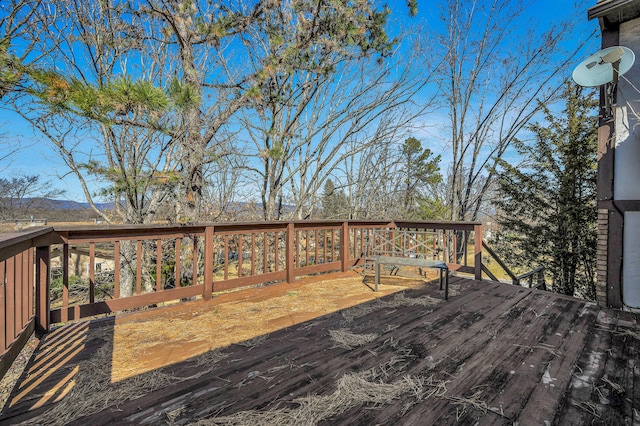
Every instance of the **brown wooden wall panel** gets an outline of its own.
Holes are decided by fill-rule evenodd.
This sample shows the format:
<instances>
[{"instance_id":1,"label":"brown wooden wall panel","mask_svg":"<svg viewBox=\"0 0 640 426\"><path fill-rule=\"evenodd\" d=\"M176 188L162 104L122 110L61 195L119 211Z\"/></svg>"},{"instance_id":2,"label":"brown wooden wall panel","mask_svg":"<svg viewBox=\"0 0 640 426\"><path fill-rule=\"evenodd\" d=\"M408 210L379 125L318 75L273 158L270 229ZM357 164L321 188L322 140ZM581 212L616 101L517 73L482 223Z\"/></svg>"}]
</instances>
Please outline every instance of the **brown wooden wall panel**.
<instances>
[{"instance_id":1,"label":"brown wooden wall panel","mask_svg":"<svg viewBox=\"0 0 640 426\"><path fill-rule=\"evenodd\" d=\"M32 247L29 251L28 258L28 279L29 297L28 304L30 313L29 316L29 320L33 318L36 314L35 307L35 261L35 248Z\"/></svg>"},{"instance_id":2,"label":"brown wooden wall panel","mask_svg":"<svg viewBox=\"0 0 640 426\"><path fill-rule=\"evenodd\" d=\"M6 321L5 317L6 309L5 293L6 289L5 280L5 261L0 262L0 322L0 351L4 352L7 349L10 342L7 338L5 325Z\"/></svg>"},{"instance_id":3,"label":"brown wooden wall panel","mask_svg":"<svg viewBox=\"0 0 640 426\"><path fill-rule=\"evenodd\" d=\"M22 273L23 259L23 253L20 253L15 256L14 272L15 276L14 280L15 290L14 298L15 308L15 316L14 320L15 330L15 338L24 325L22 320L24 305L24 285Z\"/></svg>"},{"instance_id":4,"label":"brown wooden wall panel","mask_svg":"<svg viewBox=\"0 0 640 426\"><path fill-rule=\"evenodd\" d=\"M9 343L15 339L16 335L15 318L16 314L15 309L16 303L15 294L16 296L15 275L15 258L13 257L6 260L6 291L5 304L6 308L5 313L5 320L6 338Z\"/></svg>"}]
</instances>

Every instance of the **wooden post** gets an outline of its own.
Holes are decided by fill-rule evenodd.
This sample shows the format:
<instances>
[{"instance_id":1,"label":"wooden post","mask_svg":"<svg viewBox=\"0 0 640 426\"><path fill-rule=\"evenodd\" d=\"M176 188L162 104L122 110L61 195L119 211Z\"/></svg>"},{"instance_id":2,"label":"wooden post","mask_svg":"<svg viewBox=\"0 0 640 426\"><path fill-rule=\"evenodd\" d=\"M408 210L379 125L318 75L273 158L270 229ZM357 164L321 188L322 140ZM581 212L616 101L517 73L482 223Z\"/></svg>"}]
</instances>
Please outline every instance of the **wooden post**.
<instances>
[{"instance_id":1,"label":"wooden post","mask_svg":"<svg viewBox=\"0 0 640 426\"><path fill-rule=\"evenodd\" d=\"M50 325L50 277L50 254L49 247L36 247L36 280L35 284L36 294L36 326L38 331L42 333L48 333Z\"/></svg>"},{"instance_id":2,"label":"wooden post","mask_svg":"<svg viewBox=\"0 0 640 426\"><path fill-rule=\"evenodd\" d=\"M348 222L342 222L342 227L340 241L341 246L340 247L341 266L342 272L348 272L348 259L350 250L349 249L349 233Z\"/></svg>"},{"instance_id":3,"label":"wooden post","mask_svg":"<svg viewBox=\"0 0 640 426\"><path fill-rule=\"evenodd\" d=\"M295 243L294 238L295 234L294 225L293 223L288 223L286 231L286 252L285 256L286 262L285 266L286 268L286 278L288 283L293 283L295 280L294 261L295 263L294 254L294 247Z\"/></svg>"},{"instance_id":4,"label":"wooden post","mask_svg":"<svg viewBox=\"0 0 640 426\"><path fill-rule=\"evenodd\" d=\"M204 275L203 298L205 301L211 300L213 289L213 256L214 234L214 226L209 226L205 228L204 246Z\"/></svg>"},{"instance_id":5,"label":"wooden post","mask_svg":"<svg viewBox=\"0 0 640 426\"><path fill-rule=\"evenodd\" d=\"M476 280L482 280L482 225L474 225L474 274Z\"/></svg>"}]
</instances>

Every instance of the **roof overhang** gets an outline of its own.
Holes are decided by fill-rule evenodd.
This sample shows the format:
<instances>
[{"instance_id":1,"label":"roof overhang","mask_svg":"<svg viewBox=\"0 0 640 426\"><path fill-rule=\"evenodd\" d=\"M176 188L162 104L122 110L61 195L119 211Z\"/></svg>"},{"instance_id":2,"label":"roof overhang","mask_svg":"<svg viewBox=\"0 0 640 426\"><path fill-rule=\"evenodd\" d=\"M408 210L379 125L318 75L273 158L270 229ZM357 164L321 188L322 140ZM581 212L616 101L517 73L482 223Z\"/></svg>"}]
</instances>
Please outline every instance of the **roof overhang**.
<instances>
[{"instance_id":1,"label":"roof overhang","mask_svg":"<svg viewBox=\"0 0 640 426\"><path fill-rule=\"evenodd\" d=\"M588 20L599 19L601 28L609 28L640 17L640 0L605 0L599 2L588 10Z\"/></svg>"}]
</instances>

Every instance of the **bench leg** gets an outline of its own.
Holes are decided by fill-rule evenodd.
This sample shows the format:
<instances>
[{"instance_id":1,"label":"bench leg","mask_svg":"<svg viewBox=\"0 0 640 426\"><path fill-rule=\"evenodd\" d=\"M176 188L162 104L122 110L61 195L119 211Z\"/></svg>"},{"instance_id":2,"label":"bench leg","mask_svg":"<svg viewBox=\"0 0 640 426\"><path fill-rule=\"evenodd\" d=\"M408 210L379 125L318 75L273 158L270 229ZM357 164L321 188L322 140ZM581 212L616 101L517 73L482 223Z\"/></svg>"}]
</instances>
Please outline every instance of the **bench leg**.
<instances>
[{"instance_id":1,"label":"bench leg","mask_svg":"<svg viewBox=\"0 0 640 426\"><path fill-rule=\"evenodd\" d=\"M445 300L448 300L448 295L449 291L448 287L449 283L449 271L447 268L445 271L444 269L445 277Z\"/></svg>"}]
</instances>

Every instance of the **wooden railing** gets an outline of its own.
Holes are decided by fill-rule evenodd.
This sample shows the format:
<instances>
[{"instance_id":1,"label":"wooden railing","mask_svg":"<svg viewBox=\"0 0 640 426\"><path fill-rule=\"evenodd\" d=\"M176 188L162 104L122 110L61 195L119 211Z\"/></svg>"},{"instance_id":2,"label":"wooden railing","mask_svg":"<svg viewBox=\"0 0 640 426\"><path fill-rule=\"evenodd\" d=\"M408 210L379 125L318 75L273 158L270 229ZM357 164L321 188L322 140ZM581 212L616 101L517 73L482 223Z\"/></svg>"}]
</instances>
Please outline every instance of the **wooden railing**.
<instances>
[{"instance_id":1,"label":"wooden railing","mask_svg":"<svg viewBox=\"0 0 640 426\"><path fill-rule=\"evenodd\" d=\"M474 274L476 279L482 279L482 228L480 224L469 222L306 221L255 223L206 224L176 226L134 226L48 227L17 234L7 234L0 239L0 377L4 374L34 331L46 332L52 323L71 321L102 314L156 305L164 302L199 297L209 301L215 292L253 285L282 281L293 282L299 276L334 271L345 271L361 263L370 237L375 232L411 232L432 233L437 255L449 263L451 270ZM473 267L468 260L468 245L473 241Z\"/></svg>"},{"instance_id":2,"label":"wooden railing","mask_svg":"<svg viewBox=\"0 0 640 426\"><path fill-rule=\"evenodd\" d=\"M483 241L482 246L492 259L496 261L503 270L511 279L512 284L516 285L520 285L528 279L528 288L537 288L546 290L545 273L545 267L540 266L529 272L516 276L492 249ZM482 267L482 271L494 281L499 281L491 271L483 263Z\"/></svg>"}]
</instances>

